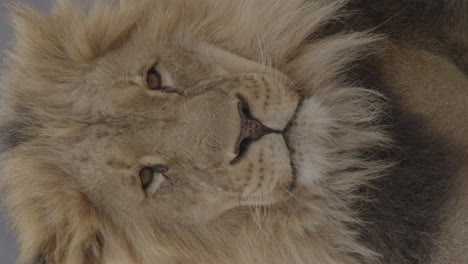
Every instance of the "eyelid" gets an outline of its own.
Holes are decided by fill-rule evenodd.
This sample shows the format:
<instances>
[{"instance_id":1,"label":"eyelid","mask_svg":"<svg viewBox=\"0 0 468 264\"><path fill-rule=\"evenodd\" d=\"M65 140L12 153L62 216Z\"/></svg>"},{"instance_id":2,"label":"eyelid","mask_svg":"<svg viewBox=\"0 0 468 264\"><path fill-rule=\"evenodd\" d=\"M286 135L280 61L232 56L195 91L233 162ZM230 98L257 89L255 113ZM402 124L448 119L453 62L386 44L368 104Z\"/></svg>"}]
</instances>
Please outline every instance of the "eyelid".
<instances>
[{"instance_id":1,"label":"eyelid","mask_svg":"<svg viewBox=\"0 0 468 264\"><path fill-rule=\"evenodd\" d=\"M155 171L150 167L144 167L140 169L139 174L139 178L142 189L146 190L150 186L154 180L155 175ZM147 183L144 183L143 181L143 177L147 176L146 173L151 173L150 177L151 177Z\"/></svg>"},{"instance_id":2,"label":"eyelid","mask_svg":"<svg viewBox=\"0 0 468 264\"><path fill-rule=\"evenodd\" d=\"M164 165L159 164L151 167L154 173L164 173L168 171L169 169L168 167Z\"/></svg>"},{"instance_id":3,"label":"eyelid","mask_svg":"<svg viewBox=\"0 0 468 264\"><path fill-rule=\"evenodd\" d=\"M156 68L156 65L155 65L147 72L146 79L146 86L151 90L155 90L164 91L164 82L163 78L160 73ZM155 87L152 86L154 85Z\"/></svg>"},{"instance_id":4,"label":"eyelid","mask_svg":"<svg viewBox=\"0 0 468 264\"><path fill-rule=\"evenodd\" d=\"M142 87L142 88L147 87L146 80L147 75L151 68L155 67L155 66L160 64L158 59L156 58L152 58L154 59L149 60L149 62L144 64L135 72L131 73L126 77L120 80L116 80L113 84L114 87L118 87L125 88L129 85L135 86ZM166 78L167 78L165 74L164 75L160 73L161 77L164 82L166 82Z\"/></svg>"},{"instance_id":5,"label":"eyelid","mask_svg":"<svg viewBox=\"0 0 468 264\"><path fill-rule=\"evenodd\" d=\"M145 189L142 190L145 192L151 195L155 194L163 183L168 179L163 173L159 173L155 172L154 178L151 184Z\"/></svg>"},{"instance_id":6,"label":"eyelid","mask_svg":"<svg viewBox=\"0 0 468 264\"><path fill-rule=\"evenodd\" d=\"M149 194L153 194L157 192L157 191L163 183L164 182L168 179L165 173L169 171L169 167L165 165L163 164L165 163L151 163L154 165L149 165L141 167L140 168L139 175L143 169L147 169L151 170L153 178L151 180L146 186L143 186L143 184L141 184L141 179L140 174L138 178L138 179L140 183L141 189L144 192Z\"/></svg>"},{"instance_id":7,"label":"eyelid","mask_svg":"<svg viewBox=\"0 0 468 264\"><path fill-rule=\"evenodd\" d=\"M156 58L152 58L148 63L144 64L140 70L140 76L144 78L145 79L147 75L148 72L154 67L160 64L160 60Z\"/></svg>"},{"instance_id":8,"label":"eyelid","mask_svg":"<svg viewBox=\"0 0 468 264\"><path fill-rule=\"evenodd\" d=\"M144 73L145 79L148 72L150 72L153 67L155 71L157 71L161 79L163 88L166 88L166 90L170 90L170 89L174 90L173 88L175 85L171 75L168 70L166 66L163 62L159 61L153 64L149 67L148 67L146 72Z\"/></svg>"}]
</instances>

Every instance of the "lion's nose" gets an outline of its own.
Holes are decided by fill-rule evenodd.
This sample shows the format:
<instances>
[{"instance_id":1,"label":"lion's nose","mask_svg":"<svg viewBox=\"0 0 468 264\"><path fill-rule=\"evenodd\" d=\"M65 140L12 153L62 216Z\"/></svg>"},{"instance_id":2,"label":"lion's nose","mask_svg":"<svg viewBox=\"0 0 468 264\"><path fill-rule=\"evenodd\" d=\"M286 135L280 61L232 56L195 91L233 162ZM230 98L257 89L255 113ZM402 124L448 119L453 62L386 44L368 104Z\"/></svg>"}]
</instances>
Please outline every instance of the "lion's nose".
<instances>
[{"instance_id":1,"label":"lion's nose","mask_svg":"<svg viewBox=\"0 0 468 264\"><path fill-rule=\"evenodd\" d=\"M247 150L250 144L255 141L259 139L265 135L271 133L281 133L281 131L277 131L267 127L258 120L252 116L249 107L247 100L241 95L237 95L239 101L238 105L238 109L241 120L241 127L240 134L237 140L235 147L235 153L237 156L230 162L233 164L240 160L242 156Z\"/></svg>"}]
</instances>

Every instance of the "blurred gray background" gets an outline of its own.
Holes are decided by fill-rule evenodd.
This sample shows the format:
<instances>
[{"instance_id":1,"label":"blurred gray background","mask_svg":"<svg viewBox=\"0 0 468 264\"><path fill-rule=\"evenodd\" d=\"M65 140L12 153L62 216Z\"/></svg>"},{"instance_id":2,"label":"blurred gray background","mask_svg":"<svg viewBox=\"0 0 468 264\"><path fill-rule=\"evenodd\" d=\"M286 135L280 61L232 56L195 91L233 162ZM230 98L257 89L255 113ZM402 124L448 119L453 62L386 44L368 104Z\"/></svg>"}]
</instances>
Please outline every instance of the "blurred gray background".
<instances>
[{"instance_id":1,"label":"blurred gray background","mask_svg":"<svg viewBox=\"0 0 468 264\"><path fill-rule=\"evenodd\" d=\"M9 24L8 17L6 13L6 4L14 2L22 2L27 3L44 12L47 12L50 8L54 0L0 0L0 67L3 67L3 59L5 50L7 50L11 44L12 35L12 31ZM6 219L4 210L2 210L0 203L0 264L15 264L17 255L17 247L15 239L15 234L9 230ZM79 3L85 5L93 1L94 0L72 0L72 2Z\"/></svg>"},{"instance_id":2,"label":"blurred gray background","mask_svg":"<svg viewBox=\"0 0 468 264\"><path fill-rule=\"evenodd\" d=\"M11 264L15 263L16 255L16 244L13 233L9 232L6 224L6 220L2 209L0 206L0 264ZM8 47L8 41L11 37L11 34L7 20L5 12L5 4L6 0L1 0L0 5L0 66L2 65L3 59L3 54L4 50Z\"/></svg>"}]
</instances>

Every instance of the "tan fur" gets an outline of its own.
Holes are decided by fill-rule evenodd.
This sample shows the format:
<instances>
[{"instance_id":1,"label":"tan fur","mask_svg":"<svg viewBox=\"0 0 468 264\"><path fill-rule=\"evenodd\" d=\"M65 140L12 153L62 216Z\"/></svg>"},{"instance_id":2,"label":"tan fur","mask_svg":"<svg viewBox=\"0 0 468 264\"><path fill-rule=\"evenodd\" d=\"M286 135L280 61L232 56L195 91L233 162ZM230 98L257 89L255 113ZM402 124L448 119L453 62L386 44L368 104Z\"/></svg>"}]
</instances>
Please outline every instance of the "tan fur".
<instances>
[{"instance_id":1,"label":"tan fur","mask_svg":"<svg viewBox=\"0 0 468 264\"><path fill-rule=\"evenodd\" d=\"M20 263L75 264L90 263L152 263L300 264L379 263L379 255L359 240L357 228L365 225L354 210L355 202L363 198L356 194L357 189L382 175L385 170L393 165L391 161L367 160L358 154L362 148L386 148L392 141L375 122L382 114L385 99L379 93L351 84L342 78L350 63L380 50L382 37L364 32L346 32L306 43L306 39L328 22L343 15L340 11L346 1L257 0L124 0L118 5L96 3L87 14L63 0L50 16L41 15L27 7L16 6L11 16L17 37L2 80L1 126L9 128L20 144L6 147L1 159L1 178L2 194L21 245ZM293 120L285 139L279 134L270 134L251 145L245 157L233 165L229 163L236 155L233 148L239 133L238 94L246 98L254 116L273 129L282 130ZM162 179L144 192L137 181L140 167L163 163L169 166L168 180ZM156 61L165 82L179 90L180 95L150 91L145 87L144 74ZM434 130L450 129L454 140L467 141L464 134L435 120ZM463 76L447 67L451 80L461 86L467 84ZM390 72L388 78L395 78L413 87L408 75ZM291 194L288 188L297 170L298 186ZM466 120L466 109L460 109L457 123ZM398 64L399 56L387 51L393 63ZM437 58L421 55L422 59L438 63ZM421 69L421 80L429 73Z\"/></svg>"},{"instance_id":2,"label":"tan fur","mask_svg":"<svg viewBox=\"0 0 468 264\"><path fill-rule=\"evenodd\" d=\"M386 52L382 59L381 65L383 70L385 82L394 84L392 88L399 94L401 94L402 104L412 107L412 111L420 115L425 119L432 133L442 134L449 138L451 142L457 142L465 148L468 148L468 139L465 132L468 131L468 116L464 113L468 113L468 78L451 63L447 59L422 50L418 50L413 48L399 47L388 43Z\"/></svg>"},{"instance_id":3,"label":"tan fur","mask_svg":"<svg viewBox=\"0 0 468 264\"><path fill-rule=\"evenodd\" d=\"M461 150L462 165L456 178L457 189L452 195L452 200L441 216L445 219L445 223L440 251L435 254L435 263L464 263L468 254L468 211L464 209L468 208L468 157L467 153L468 149L468 77L445 58L428 52L403 45L398 46L392 43L386 43L388 47L378 63L381 67L385 83L392 84L392 88L400 96L402 105L418 115L423 120L427 130L434 134L443 135L448 138L450 143L455 144Z\"/></svg>"}]
</instances>

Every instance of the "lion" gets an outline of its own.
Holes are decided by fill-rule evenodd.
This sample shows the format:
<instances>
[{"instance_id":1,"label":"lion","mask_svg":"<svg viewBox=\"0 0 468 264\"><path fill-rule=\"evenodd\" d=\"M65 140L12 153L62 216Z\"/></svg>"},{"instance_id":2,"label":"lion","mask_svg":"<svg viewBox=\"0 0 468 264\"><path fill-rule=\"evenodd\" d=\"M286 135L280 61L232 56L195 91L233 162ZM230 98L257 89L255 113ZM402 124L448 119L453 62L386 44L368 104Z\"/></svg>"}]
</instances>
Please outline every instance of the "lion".
<instances>
[{"instance_id":1,"label":"lion","mask_svg":"<svg viewBox=\"0 0 468 264\"><path fill-rule=\"evenodd\" d=\"M118 3L97 2L87 9L78 7L65 0L58 0L51 14L46 15L18 3L10 8L15 37L3 74L0 127L2 142L0 181L3 201L20 245L19 264L179 264L192 263L251 264L452 263L465 263L468 256L468 161L468 36L466 31L468 6L464 0L429 1L301 0L122 0Z\"/></svg>"}]
</instances>

